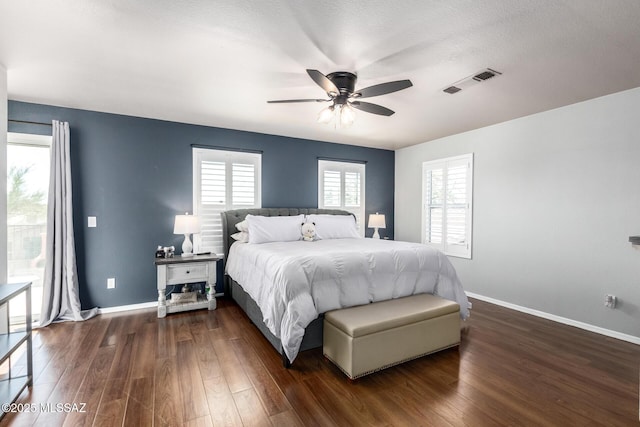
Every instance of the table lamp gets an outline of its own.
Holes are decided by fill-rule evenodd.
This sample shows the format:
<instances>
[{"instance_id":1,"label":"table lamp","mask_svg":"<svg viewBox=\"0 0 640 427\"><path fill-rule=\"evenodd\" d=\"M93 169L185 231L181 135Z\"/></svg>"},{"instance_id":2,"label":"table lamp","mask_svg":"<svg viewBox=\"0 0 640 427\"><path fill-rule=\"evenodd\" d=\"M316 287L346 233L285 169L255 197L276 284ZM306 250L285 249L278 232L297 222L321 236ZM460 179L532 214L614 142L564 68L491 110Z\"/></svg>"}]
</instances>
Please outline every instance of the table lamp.
<instances>
[{"instance_id":1,"label":"table lamp","mask_svg":"<svg viewBox=\"0 0 640 427\"><path fill-rule=\"evenodd\" d=\"M184 234L185 238L182 247L182 257L188 257L193 255L192 251L193 247L189 234L198 233L201 231L201 224L198 216L185 214L186 215L175 215L174 234Z\"/></svg>"},{"instance_id":2,"label":"table lamp","mask_svg":"<svg viewBox=\"0 0 640 427\"><path fill-rule=\"evenodd\" d=\"M376 212L376 214L369 214L368 228L374 228L374 233L372 238L377 239L381 239L378 230L380 228L386 228L385 218L385 214L380 214Z\"/></svg>"}]
</instances>

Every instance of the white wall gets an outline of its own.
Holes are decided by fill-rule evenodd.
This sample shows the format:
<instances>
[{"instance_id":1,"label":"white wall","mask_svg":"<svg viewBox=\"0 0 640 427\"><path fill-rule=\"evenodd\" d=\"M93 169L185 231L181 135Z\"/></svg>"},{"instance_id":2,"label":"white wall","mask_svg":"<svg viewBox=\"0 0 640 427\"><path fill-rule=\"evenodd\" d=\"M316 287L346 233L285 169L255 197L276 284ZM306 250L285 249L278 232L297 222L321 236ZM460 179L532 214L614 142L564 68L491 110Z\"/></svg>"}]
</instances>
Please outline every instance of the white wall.
<instances>
[{"instance_id":1,"label":"white wall","mask_svg":"<svg viewBox=\"0 0 640 427\"><path fill-rule=\"evenodd\" d=\"M474 162L473 252L471 260L451 258L466 290L473 293L634 337L640 337L640 249L627 242L630 235L640 235L640 88L627 91L414 146L396 151L395 175L395 239L419 242L421 222L421 165L424 161L471 152L475 153ZM605 292L618 296L618 308L614 311L603 306Z\"/></svg>"},{"instance_id":2,"label":"white wall","mask_svg":"<svg viewBox=\"0 0 640 427\"><path fill-rule=\"evenodd\" d=\"M7 212L6 195L7 189L6 185L7 161L6 157L7 135L8 104L7 85L7 72L4 66L0 63L0 196L0 234L0 283L7 283L7 225Z\"/></svg>"}]
</instances>

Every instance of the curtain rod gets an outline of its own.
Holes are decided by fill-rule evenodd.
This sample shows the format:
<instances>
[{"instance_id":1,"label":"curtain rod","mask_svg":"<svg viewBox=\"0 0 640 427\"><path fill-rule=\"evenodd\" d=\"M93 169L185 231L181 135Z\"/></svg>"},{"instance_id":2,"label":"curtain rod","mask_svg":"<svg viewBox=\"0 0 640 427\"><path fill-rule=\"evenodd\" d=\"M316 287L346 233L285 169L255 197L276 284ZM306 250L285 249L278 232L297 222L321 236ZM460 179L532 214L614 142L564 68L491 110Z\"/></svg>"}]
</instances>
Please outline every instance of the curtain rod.
<instances>
[{"instance_id":1,"label":"curtain rod","mask_svg":"<svg viewBox=\"0 0 640 427\"><path fill-rule=\"evenodd\" d=\"M38 125L45 126L52 126L52 124L51 123L47 123L30 121L16 120L12 119L8 119L8 123L9 122L24 124Z\"/></svg>"}]
</instances>

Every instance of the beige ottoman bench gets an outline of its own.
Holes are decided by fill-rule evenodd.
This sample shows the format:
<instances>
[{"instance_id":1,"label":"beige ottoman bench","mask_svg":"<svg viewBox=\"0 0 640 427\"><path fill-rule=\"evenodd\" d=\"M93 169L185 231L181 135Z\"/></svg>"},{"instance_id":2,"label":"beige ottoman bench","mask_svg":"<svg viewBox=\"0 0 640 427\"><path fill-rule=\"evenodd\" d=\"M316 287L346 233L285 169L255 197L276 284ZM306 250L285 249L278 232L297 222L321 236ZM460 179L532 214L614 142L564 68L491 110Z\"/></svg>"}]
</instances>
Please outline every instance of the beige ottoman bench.
<instances>
[{"instance_id":1,"label":"beige ottoman bench","mask_svg":"<svg viewBox=\"0 0 640 427\"><path fill-rule=\"evenodd\" d=\"M340 368L349 378L354 379L368 374L427 354L458 345L460 341L460 317L458 304L430 294L420 294L411 296L333 311L325 313L323 336L323 354Z\"/></svg>"}]
</instances>

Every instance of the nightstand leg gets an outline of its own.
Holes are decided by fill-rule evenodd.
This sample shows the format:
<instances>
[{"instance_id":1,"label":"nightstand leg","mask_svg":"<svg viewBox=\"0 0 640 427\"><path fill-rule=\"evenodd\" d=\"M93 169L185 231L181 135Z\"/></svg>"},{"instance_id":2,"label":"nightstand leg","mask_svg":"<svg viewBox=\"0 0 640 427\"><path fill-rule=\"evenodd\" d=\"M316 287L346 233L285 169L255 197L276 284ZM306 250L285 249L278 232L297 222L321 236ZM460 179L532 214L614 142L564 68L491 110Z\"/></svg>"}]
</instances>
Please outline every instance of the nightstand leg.
<instances>
[{"instance_id":1,"label":"nightstand leg","mask_svg":"<svg viewBox=\"0 0 640 427\"><path fill-rule=\"evenodd\" d=\"M217 304L215 296L215 286L211 286L209 289L209 293L207 294L208 306L208 310L215 310L217 306Z\"/></svg>"},{"instance_id":2,"label":"nightstand leg","mask_svg":"<svg viewBox=\"0 0 640 427\"><path fill-rule=\"evenodd\" d=\"M166 298L164 293L164 289L158 291L159 296L158 299L158 313L157 318L162 318L166 317L167 312L166 303Z\"/></svg>"},{"instance_id":3,"label":"nightstand leg","mask_svg":"<svg viewBox=\"0 0 640 427\"><path fill-rule=\"evenodd\" d=\"M166 292L167 272L167 265L157 265L157 278L158 300L158 318L162 318L166 317L167 312L165 290Z\"/></svg>"}]
</instances>

